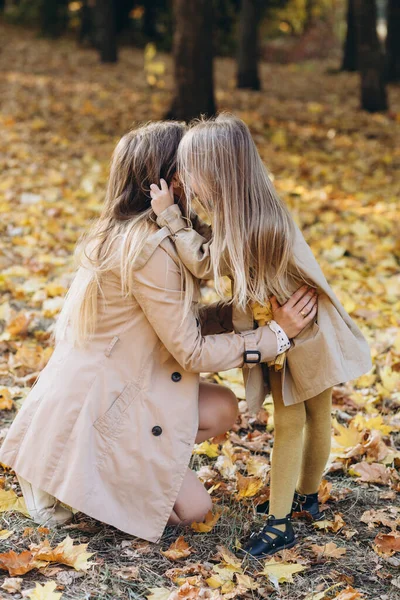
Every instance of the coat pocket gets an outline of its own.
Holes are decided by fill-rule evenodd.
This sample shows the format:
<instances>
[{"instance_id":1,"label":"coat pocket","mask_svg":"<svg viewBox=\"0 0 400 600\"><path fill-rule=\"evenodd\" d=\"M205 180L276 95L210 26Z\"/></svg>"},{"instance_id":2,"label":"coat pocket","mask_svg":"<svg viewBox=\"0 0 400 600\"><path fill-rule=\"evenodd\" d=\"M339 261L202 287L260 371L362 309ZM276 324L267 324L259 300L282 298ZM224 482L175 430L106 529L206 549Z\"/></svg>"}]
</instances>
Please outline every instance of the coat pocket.
<instances>
[{"instance_id":1,"label":"coat pocket","mask_svg":"<svg viewBox=\"0 0 400 600\"><path fill-rule=\"evenodd\" d=\"M140 389L136 383L132 382L128 382L118 396L113 402L106 412L96 419L93 425L99 432L108 437L112 438L116 438L123 422L124 414L140 392Z\"/></svg>"}]
</instances>

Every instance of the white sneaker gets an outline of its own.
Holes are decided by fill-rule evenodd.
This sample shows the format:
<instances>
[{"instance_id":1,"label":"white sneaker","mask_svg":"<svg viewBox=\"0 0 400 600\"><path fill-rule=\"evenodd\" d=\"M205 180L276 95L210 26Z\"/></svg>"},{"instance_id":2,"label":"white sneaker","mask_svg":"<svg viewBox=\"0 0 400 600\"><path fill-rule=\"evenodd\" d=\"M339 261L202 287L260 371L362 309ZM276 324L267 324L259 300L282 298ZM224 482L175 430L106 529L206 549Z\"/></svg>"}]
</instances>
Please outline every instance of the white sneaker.
<instances>
[{"instance_id":1,"label":"white sneaker","mask_svg":"<svg viewBox=\"0 0 400 600\"><path fill-rule=\"evenodd\" d=\"M32 485L26 480L17 474L17 478L21 488L28 512L35 523L48 526L54 526L66 523L73 517L73 512L61 504L58 499L44 491Z\"/></svg>"}]
</instances>

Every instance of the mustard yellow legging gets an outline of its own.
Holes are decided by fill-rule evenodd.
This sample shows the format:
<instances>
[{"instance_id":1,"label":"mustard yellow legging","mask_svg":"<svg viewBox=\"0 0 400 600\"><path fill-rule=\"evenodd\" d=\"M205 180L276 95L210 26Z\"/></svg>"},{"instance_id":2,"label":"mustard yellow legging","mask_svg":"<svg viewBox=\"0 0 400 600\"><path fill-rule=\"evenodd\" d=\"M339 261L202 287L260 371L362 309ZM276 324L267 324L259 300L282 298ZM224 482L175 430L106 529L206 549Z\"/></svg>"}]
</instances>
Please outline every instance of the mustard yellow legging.
<instances>
[{"instance_id":1,"label":"mustard yellow legging","mask_svg":"<svg viewBox=\"0 0 400 600\"><path fill-rule=\"evenodd\" d=\"M290 512L295 489L302 494L309 494L317 492L322 475L330 453L331 439L331 411L332 387L304 402L289 406L283 404L281 389L281 372L270 369L269 374L274 407L274 442L271 463L270 502L269 514L273 515L277 518L283 518Z\"/></svg>"}]
</instances>

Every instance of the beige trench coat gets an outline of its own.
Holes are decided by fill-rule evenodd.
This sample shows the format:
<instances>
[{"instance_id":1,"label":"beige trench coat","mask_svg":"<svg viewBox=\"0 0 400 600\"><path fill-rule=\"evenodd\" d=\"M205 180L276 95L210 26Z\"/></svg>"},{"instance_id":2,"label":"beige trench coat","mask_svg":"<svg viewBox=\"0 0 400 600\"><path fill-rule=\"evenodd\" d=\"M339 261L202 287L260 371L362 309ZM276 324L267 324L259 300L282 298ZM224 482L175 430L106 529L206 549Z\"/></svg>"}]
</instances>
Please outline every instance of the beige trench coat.
<instances>
[{"instance_id":1,"label":"beige trench coat","mask_svg":"<svg viewBox=\"0 0 400 600\"><path fill-rule=\"evenodd\" d=\"M292 346L287 352L281 375L282 395L285 406L304 401L333 386L350 381L369 371L372 367L370 348L360 329L347 313L327 281L318 263L298 226L294 222L296 235L294 242L294 255L296 262L316 285L319 294L317 318L303 329L292 341ZM162 212L157 219L159 226L168 228L181 259L190 271L199 279L211 279L213 275L211 265L212 243L211 228L200 219L193 211L190 216L192 225L188 227L188 222L182 218L182 214L178 205L172 205ZM256 413L264 402L266 394L271 391L268 376L268 368L262 369L261 364L246 364L243 369L246 399L251 413ZM236 332L244 331L253 328L254 322L251 309L243 311L233 308L233 324ZM230 269L226 261L221 266L221 274L230 276ZM299 286L292 285L292 294Z\"/></svg>"},{"instance_id":2,"label":"beige trench coat","mask_svg":"<svg viewBox=\"0 0 400 600\"><path fill-rule=\"evenodd\" d=\"M223 328L217 319L221 312L218 305L203 309L198 318L191 312L181 324L183 301L181 293L182 277L179 259L166 227L151 235L132 270L134 293L129 299L122 296L119 272L109 272L102 283L104 297L99 296L99 317L96 333L84 348L73 347L68 331L65 339L57 344L52 356L28 395L8 432L0 451L0 460L28 482L74 508L128 533L154 542L160 538L178 495L190 458L198 428L199 373L242 367L245 350L259 350L264 361L274 359L278 349L275 334L267 327L238 334L218 334ZM86 273L81 269L77 274L78 282Z\"/></svg>"}]
</instances>

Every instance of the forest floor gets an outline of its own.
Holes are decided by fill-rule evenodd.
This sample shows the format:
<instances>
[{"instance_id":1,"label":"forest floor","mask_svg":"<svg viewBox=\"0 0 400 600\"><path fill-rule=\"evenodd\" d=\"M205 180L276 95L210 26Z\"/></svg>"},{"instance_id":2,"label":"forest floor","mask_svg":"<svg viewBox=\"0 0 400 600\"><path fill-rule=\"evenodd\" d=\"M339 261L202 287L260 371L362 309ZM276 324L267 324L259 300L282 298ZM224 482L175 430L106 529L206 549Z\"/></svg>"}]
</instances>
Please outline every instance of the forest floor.
<instances>
[{"instance_id":1,"label":"forest floor","mask_svg":"<svg viewBox=\"0 0 400 600\"><path fill-rule=\"evenodd\" d=\"M14 598L71 599L151 598L155 600L194 598L261 598L297 600L393 600L400 595L399 473L399 454L400 344L400 234L399 177L400 87L389 89L390 112L372 115L360 111L358 75L335 73L335 63L316 62L285 66L262 64L262 92L236 91L233 60L216 60L216 96L219 109L231 110L247 122L281 196L287 202L335 292L370 343L375 368L357 380L334 388L332 455L320 494L327 515L320 529L302 520L297 526L300 544L273 559L242 563L230 553L263 519L254 515L254 505L268 493L269 457L273 439L273 413L270 397L257 418L249 419L243 399L240 403L241 417L226 438L197 446L192 461L215 503L213 518L203 527L167 528L160 544L149 544L77 513L74 524L57 529L38 528L25 516L15 475L4 466L0 471L0 573L0 598ZM101 209L110 155L117 139L135 122L162 118L168 107L173 87L169 56L148 57L145 74L143 51L122 49L118 65L101 66L94 50L78 48L73 40L44 41L31 32L0 24L0 172L0 238L0 443L34 380L51 353L49 334L71 278L73 248L80 234ZM232 387L240 398L244 398L240 375L236 371L219 374L218 381ZM66 541L55 552L54 548L69 536L75 541L72 549ZM180 535L176 548L162 555ZM205 299L212 298L212 289L205 289Z\"/></svg>"}]
</instances>

